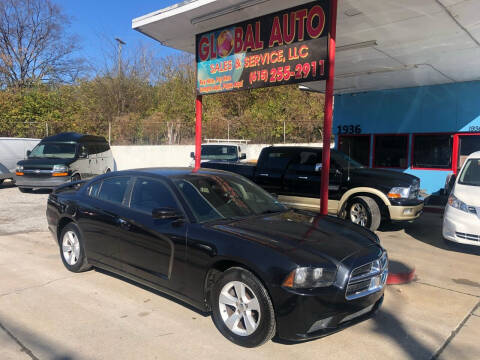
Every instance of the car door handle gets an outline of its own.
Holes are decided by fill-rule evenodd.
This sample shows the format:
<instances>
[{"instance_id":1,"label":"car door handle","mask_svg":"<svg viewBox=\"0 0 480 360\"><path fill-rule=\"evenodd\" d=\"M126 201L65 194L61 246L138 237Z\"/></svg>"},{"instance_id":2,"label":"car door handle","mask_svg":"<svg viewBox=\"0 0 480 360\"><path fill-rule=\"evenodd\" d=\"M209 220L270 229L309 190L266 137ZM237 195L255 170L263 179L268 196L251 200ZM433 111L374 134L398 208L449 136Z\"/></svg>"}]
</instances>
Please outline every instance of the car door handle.
<instances>
[{"instance_id":1,"label":"car door handle","mask_svg":"<svg viewBox=\"0 0 480 360\"><path fill-rule=\"evenodd\" d=\"M122 218L117 218L117 224L121 227L127 229L129 229L131 226L131 224L126 220Z\"/></svg>"},{"instance_id":2,"label":"car door handle","mask_svg":"<svg viewBox=\"0 0 480 360\"><path fill-rule=\"evenodd\" d=\"M263 176L267 177L270 175L267 173L262 173L260 174L259 175L259 176Z\"/></svg>"},{"instance_id":3,"label":"car door handle","mask_svg":"<svg viewBox=\"0 0 480 360\"><path fill-rule=\"evenodd\" d=\"M299 176L298 179L307 180L310 178L307 176Z\"/></svg>"}]
</instances>

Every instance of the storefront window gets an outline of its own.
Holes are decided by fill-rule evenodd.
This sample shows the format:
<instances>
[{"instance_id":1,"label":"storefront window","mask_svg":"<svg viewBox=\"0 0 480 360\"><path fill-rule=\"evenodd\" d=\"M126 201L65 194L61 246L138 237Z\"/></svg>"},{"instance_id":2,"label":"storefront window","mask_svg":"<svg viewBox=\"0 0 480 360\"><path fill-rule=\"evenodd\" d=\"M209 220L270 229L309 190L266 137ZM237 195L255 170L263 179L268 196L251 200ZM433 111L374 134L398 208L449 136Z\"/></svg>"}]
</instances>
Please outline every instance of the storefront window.
<instances>
[{"instance_id":1,"label":"storefront window","mask_svg":"<svg viewBox=\"0 0 480 360\"><path fill-rule=\"evenodd\" d=\"M375 135L374 162L374 167L395 168L408 168L408 135Z\"/></svg>"},{"instance_id":2,"label":"storefront window","mask_svg":"<svg viewBox=\"0 0 480 360\"><path fill-rule=\"evenodd\" d=\"M450 134L442 134L440 135L414 135L413 142L413 150L412 167L417 168L446 169L452 169L452 147L453 139Z\"/></svg>"},{"instance_id":3,"label":"storefront window","mask_svg":"<svg viewBox=\"0 0 480 360\"><path fill-rule=\"evenodd\" d=\"M348 155L353 159L357 161L363 165L368 167L370 164L370 136L368 135L355 136L341 135L339 138L338 150Z\"/></svg>"},{"instance_id":4,"label":"storefront window","mask_svg":"<svg viewBox=\"0 0 480 360\"><path fill-rule=\"evenodd\" d=\"M459 148L458 169L460 169L469 155L477 151L480 151L480 135L459 135Z\"/></svg>"}]
</instances>

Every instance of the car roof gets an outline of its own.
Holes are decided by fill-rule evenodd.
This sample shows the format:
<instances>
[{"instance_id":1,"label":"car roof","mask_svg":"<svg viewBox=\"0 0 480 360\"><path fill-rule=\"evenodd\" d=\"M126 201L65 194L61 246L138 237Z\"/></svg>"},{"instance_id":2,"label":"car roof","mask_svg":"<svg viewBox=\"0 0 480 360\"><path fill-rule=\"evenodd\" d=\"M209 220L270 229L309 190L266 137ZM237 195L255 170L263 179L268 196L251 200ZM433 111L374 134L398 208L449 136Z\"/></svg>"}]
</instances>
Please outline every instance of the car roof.
<instances>
[{"instance_id":1,"label":"car roof","mask_svg":"<svg viewBox=\"0 0 480 360\"><path fill-rule=\"evenodd\" d=\"M46 137L42 139L42 142L106 142L104 137L89 135L82 134L74 132L66 132L58 134L52 136Z\"/></svg>"},{"instance_id":2,"label":"car roof","mask_svg":"<svg viewBox=\"0 0 480 360\"><path fill-rule=\"evenodd\" d=\"M247 145L245 144L231 143L225 142L222 142L218 143L203 143L202 146L236 146Z\"/></svg>"},{"instance_id":3,"label":"car roof","mask_svg":"<svg viewBox=\"0 0 480 360\"><path fill-rule=\"evenodd\" d=\"M468 159L475 158L480 158L480 151L476 151L478 152L475 152L469 155L468 158Z\"/></svg>"},{"instance_id":4,"label":"car roof","mask_svg":"<svg viewBox=\"0 0 480 360\"><path fill-rule=\"evenodd\" d=\"M201 168L195 172L193 168L185 167L172 167L170 168L143 168L127 170L119 171L111 174L119 175L123 173L130 175L152 175L171 178L172 177L177 177L187 175L225 175L238 176L236 174L220 170L214 169L205 168Z\"/></svg>"}]
</instances>

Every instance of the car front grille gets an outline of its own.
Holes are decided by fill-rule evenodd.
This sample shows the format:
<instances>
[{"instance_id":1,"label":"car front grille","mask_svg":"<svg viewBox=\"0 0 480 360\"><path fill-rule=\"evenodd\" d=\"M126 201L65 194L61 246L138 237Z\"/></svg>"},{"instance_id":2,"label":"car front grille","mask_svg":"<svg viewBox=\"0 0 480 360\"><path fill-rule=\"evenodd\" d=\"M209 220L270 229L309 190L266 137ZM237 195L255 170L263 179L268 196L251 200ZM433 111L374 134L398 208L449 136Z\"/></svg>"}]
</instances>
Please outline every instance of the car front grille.
<instances>
[{"instance_id":1,"label":"car front grille","mask_svg":"<svg viewBox=\"0 0 480 360\"><path fill-rule=\"evenodd\" d=\"M466 233L456 232L456 236L459 238L467 240L480 242L480 235L470 234Z\"/></svg>"},{"instance_id":2,"label":"car front grille","mask_svg":"<svg viewBox=\"0 0 480 360\"><path fill-rule=\"evenodd\" d=\"M346 294L346 300L352 300L369 295L382 289L386 282L388 274L388 257L385 251L380 258L374 261L355 268L351 273L347 287Z\"/></svg>"}]
</instances>

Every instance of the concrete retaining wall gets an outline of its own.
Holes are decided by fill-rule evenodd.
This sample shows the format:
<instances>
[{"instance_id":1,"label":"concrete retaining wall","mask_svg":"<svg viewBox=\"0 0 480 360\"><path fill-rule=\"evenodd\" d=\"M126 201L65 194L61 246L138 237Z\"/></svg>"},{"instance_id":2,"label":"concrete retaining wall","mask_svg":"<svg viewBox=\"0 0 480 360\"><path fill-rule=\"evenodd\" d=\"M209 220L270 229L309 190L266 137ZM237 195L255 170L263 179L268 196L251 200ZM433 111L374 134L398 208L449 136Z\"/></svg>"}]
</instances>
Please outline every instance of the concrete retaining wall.
<instances>
[{"instance_id":1,"label":"concrete retaining wall","mask_svg":"<svg viewBox=\"0 0 480 360\"><path fill-rule=\"evenodd\" d=\"M122 170L149 167L185 167L190 165L192 160L189 154L194 151L194 145L142 145L140 146L112 146L112 150L117 166L117 170ZM247 146L247 160L256 160L264 147L270 146L270 144L253 144ZM279 146L283 145L290 146L312 146L321 147L322 143L312 143L308 144L275 144Z\"/></svg>"}]
</instances>

